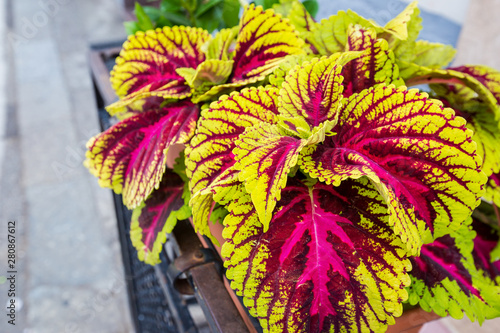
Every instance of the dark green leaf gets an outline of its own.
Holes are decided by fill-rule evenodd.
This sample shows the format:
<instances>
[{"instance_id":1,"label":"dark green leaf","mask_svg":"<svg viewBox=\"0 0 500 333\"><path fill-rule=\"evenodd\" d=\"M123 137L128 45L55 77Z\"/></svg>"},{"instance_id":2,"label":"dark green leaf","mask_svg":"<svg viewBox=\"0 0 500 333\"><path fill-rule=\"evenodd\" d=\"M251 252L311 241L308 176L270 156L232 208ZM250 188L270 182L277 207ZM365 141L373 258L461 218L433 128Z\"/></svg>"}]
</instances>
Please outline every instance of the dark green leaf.
<instances>
[{"instance_id":1,"label":"dark green leaf","mask_svg":"<svg viewBox=\"0 0 500 333\"><path fill-rule=\"evenodd\" d=\"M161 16L156 22L156 26L157 28L161 28L167 26L171 27L172 26L173 26L172 22L163 16Z\"/></svg>"},{"instance_id":2,"label":"dark green leaf","mask_svg":"<svg viewBox=\"0 0 500 333\"><path fill-rule=\"evenodd\" d=\"M145 12L143 8L140 4L136 2L135 5L135 14L137 18L138 22L138 25L141 31L145 31L154 29L153 23L149 17Z\"/></svg>"},{"instance_id":3,"label":"dark green leaf","mask_svg":"<svg viewBox=\"0 0 500 333\"><path fill-rule=\"evenodd\" d=\"M227 28L235 26L239 23L239 17L240 5L238 0L224 0L224 4L222 10L222 15L224 23Z\"/></svg>"},{"instance_id":4,"label":"dark green leaf","mask_svg":"<svg viewBox=\"0 0 500 333\"><path fill-rule=\"evenodd\" d=\"M150 19L153 22L157 22L159 18L160 18L162 14L160 10L157 8L149 6L146 6L142 7L145 13Z\"/></svg>"},{"instance_id":5,"label":"dark green leaf","mask_svg":"<svg viewBox=\"0 0 500 333\"><path fill-rule=\"evenodd\" d=\"M203 15L198 18L196 18L196 26L201 27L206 30L210 32L211 32L219 27L219 24L222 20L222 11L219 7L214 7L208 11Z\"/></svg>"},{"instance_id":6,"label":"dark green leaf","mask_svg":"<svg viewBox=\"0 0 500 333\"><path fill-rule=\"evenodd\" d=\"M302 3L306 9L313 18L315 17L318 11L319 7L317 0L306 0Z\"/></svg>"},{"instance_id":7,"label":"dark green leaf","mask_svg":"<svg viewBox=\"0 0 500 333\"><path fill-rule=\"evenodd\" d=\"M195 13L195 17L198 18L202 15L204 14L215 6L223 2L225 0L210 0L206 2L204 1L203 0L201 6L199 6Z\"/></svg>"},{"instance_id":8,"label":"dark green leaf","mask_svg":"<svg viewBox=\"0 0 500 333\"><path fill-rule=\"evenodd\" d=\"M182 10L181 1L182 0L162 0L160 4L160 11L164 13L167 12L177 12Z\"/></svg>"},{"instance_id":9,"label":"dark green leaf","mask_svg":"<svg viewBox=\"0 0 500 333\"><path fill-rule=\"evenodd\" d=\"M189 19L184 15L180 13L174 12L176 13L166 12L163 14L165 18L172 22L175 25L179 25L190 26L192 25Z\"/></svg>"}]
</instances>

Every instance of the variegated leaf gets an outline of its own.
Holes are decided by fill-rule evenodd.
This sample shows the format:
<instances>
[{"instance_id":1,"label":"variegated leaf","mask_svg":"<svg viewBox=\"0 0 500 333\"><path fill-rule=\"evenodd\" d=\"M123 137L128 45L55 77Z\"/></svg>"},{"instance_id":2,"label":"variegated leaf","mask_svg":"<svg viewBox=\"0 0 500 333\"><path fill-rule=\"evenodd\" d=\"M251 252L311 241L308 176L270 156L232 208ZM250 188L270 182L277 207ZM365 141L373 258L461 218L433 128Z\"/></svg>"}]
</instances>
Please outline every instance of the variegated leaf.
<instances>
[{"instance_id":1,"label":"variegated leaf","mask_svg":"<svg viewBox=\"0 0 500 333\"><path fill-rule=\"evenodd\" d=\"M407 85L412 86L422 84L428 84L443 83L449 85L461 85L471 89L476 94L478 98L488 106L489 110L494 116L496 120L500 120L500 106L494 94L495 84L490 83L492 90L477 78L470 74L452 69L435 69L414 65L412 65L417 67L412 77L406 80Z\"/></svg>"},{"instance_id":2,"label":"variegated leaf","mask_svg":"<svg viewBox=\"0 0 500 333\"><path fill-rule=\"evenodd\" d=\"M500 173L493 173L493 174L489 176L488 180L485 187L486 188L484 196L485 199L493 203L498 207L500 207Z\"/></svg>"},{"instance_id":3,"label":"variegated leaf","mask_svg":"<svg viewBox=\"0 0 500 333\"><path fill-rule=\"evenodd\" d=\"M314 19L309 13L304 6L300 1L293 1L292 5L287 17L294 26L298 32L300 37L305 41L307 46L309 46L311 53L317 54L318 52L315 47L311 44L310 39L313 38L313 32L316 28L317 24Z\"/></svg>"},{"instance_id":4,"label":"variegated leaf","mask_svg":"<svg viewBox=\"0 0 500 333\"><path fill-rule=\"evenodd\" d=\"M169 147L175 144L184 144L188 142L194 133L198 116L198 107L190 102L173 104L161 109L144 112L128 118L111 127L106 131L92 138L87 144L88 150L86 154L87 159L85 163L92 174L99 178L99 184L104 187L108 187L118 194L122 193L124 204L131 209L137 207L150 195L154 188L158 188L160 182L166 166L166 160Z\"/></svg>"},{"instance_id":5,"label":"variegated leaf","mask_svg":"<svg viewBox=\"0 0 500 333\"><path fill-rule=\"evenodd\" d=\"M117 102L107 107L108 112L112 115L123 111L126 106L139 100L153 96L178 99L188 97L191 92L183 77L176 73L176 69L184 67L195 68L205 60L205 54L200 50L201 46L211 38L208 32L199 28L185 27L176 26L142 32L142 31L130 36L124 44L111 75L111 83L117 94L121 99Z\"/></svg>"},{"instance_id":6,"label":"variegated leaf","mask_svg":"<svg viewBox=\"0 0 500 333\"><path fill-rule=\"evenodd\" d=\"M497 229L487 224L474 219L472 225L473 229L476 233L476 237L474 237L474 250L472 251L472 255L476 268L486 277L490 279L496 285L500 286L500 259L492 256L493 251L497 248L500 241L500 231ZM498 300L500 304L500 297Z\"/></svg>"},{"instance_id":7,"label":"variegated leaf","mask_svg":"<svg viewBox=\"0 0 500 333\"><path fill-rule=\"evenodd\" d=\"M267 75L271 73L284 61L286 56L293 55L303 54L303 41L288 20L282 18L281 15L275 14L273 10L263 10L262 7L252 4L244 9L245 10L240 21L238 36L236 40L234 55L232 59L234 62L233 71L227 83L215 86L202 95L195 97L194 101L195 103L212 100L217 96L233 91L238 88L256 83L265 79Z\"/></svg>"},{"instance_id":8,"label":"variegated leaf","mask_svg":"<svg viewBox=\"0 0 500 333\"><path fill-rule=\"evenodd\" d=\"M146 98L138 100L134 102L129 104L122 109L122 111L114 115L120 120L123 120L130 117L150 110L161 109L163 104L166 104L164 97L151 96Z\"/></svg>"},{"instance_id":9,"label":"variegated leaf","mask_svg":"<svg viewBox=\"0 0 500 333\"><path fill-rule=\"evenodd\" d=\"M197 196L197 192L205 189L218 177L234 165L234 158L232 152L239 135L244 132L245 128L262 122L271 123L277 123L277 101L278 90L274 88L250 88L238 93L223 97L217 102L212 103L209 109L203 110L197 128L196 133L186 150L186 158L187 174L190 180L190 189L194 196L191 201L195 226L202 234L207 234L208 229L206 217L213 202L208 194Z\"/></svg>"},{"instance_id":10,"label":"variegated leaf","mask_svg":"<svg viewBox=\"0 0 500 333\"><path fill-rule=\"evenodd\" d=\"M482 159L482 171L489 177L491 174L500 172L500 130L497 122L492 120L493 116L486 104L476 99L476 94L470 89L464 86L456 85L430 85L433 92L447 105L453 108L457 114L461 116L467 120L467 128L471 129L474 133L472 138L477 144L477 153Z\"/></svg>"},{"instance_id":11,"label":"variegated leaf","mask_svg":"<svg viewBox=\"0 0 500 333\"><path fill-rule=\"evenodd\" d=\"M184 182L178 175L171 171L167 171L163 176L163 178L158 189L153 192L150 197L134 210L132 215L130 235L132 243L137 250L139 259L144 262L153 265L160 263L159 255L167 238L167 233L171 233L178 220L187 219L191 213L189 208L182 197L184 188Z\"/></svg>"},{"instance_id":12,"label":"variegated leaf","mask_svg":"<svg viewBox=\"0 0 500 333\"><path fill-rule=\"evenodd\" d=\"M290 179L275 210L268 232L264 231L248 194L242 190L235 194L227 209L231 212L224 221L225 227L223 234L226 240L222 250L227 270L226 274L231 281L231 287L243 296L244 302L252 315L259 319L265 332L383 332L402 312L401 302L408 297L403 287L409 284L409 278L406 271L410 269L409 261L405 257L404 246L386 224L387 211L383 200L367 179L346 181L338 189L322 184L306 184L296 179Z\"/></svg>"},{"instance_id":13,"label":"variegated leaf","mask_svg":"<svg viewBox=\"0 0 500 333\"><path fill-rule=\"evenodd\" d=\"M342 69L342 65L346 62L340 54L336 54L327 58L315 59L296 67L286 76L280 91L279 108L280 115L291 118L297 117L304 118L311 128L315 127L326 121L335 121L342 97L343 86L342 85L343 78L340 74Z\"/></svg>"},{"instance_id":14,"label":"variegated leaf","mask_svg":"<svg viewBox=\"0 0 500 333\"><path fill-rule=\"evenodd\" d=\"M268 229L276 203L281 197L281 191L286 185L288 174L292 168L296 165L300 151L307 144L307 140L282 135L278 126L267 123L260 123L248 129L240 135L233 150L236 161L234 168L239 170L239 180L245 184L246 191L250 194L264 228L265 233Z\"/></svg>"},{"instance_id":15,"label":"variegated leaf","mask_svg":"<svg viewBox=\"0 0 500 333\"><path fill-rule=\"evenodd\" d=\"M371 20L368 20L360 16L351 10L339 11L336 15L332 15L328 19L324 19L317 23L315 28L310 35L308 41L320 55L330 55L339 52L345 51L347 40L349 26L358 24L365 28L374 28L377 33L382 33L384 29Z\"/></svg>"},{"instance_id":16,"label":"variegated leaf","mask_svg":"<svg viewBox=\"0 0 500 333\"><path fill-rule=\"evenodd\" d=\"M457 229L463 221L479 203L486 177L481 171L481 161L476 152L476 144L471 140L472 132L465 128L465 119L455 116L453 110L444 108L439 101L429 99L427 95L414 90L406 91L404 87L378 86L363 91L350 97L340 112L338 124L331 130L337 135L328 137L322 145L304 148L299 163L304 171L311 176L329 184L337 185L347 178L357 178L367 175L377 187L388 204L391 224L413 254L418 254L421 245L432 240L431 235L438 237Z\"/></svg>"},{"instance_id":17,"label":"variegated leaf","mask_svg":"<svg viewBox=\"0 0 500 333\"><path fill-rule=\"evenodd\" d=\"M315 58L315 55L306 54L302 54L298 55L293 55L285 57L285 59L273 72L269 77L269 83L277 88L281 88L284 81L289 72L297 66L306 63L304 62L309 62Z\"/></svg>"},{"instance_id":18,"label":"variegated leaf","mask_svg":"<svg viewBox=\"0 0 500 333\"><path fill-rule=\"evenodd\" d=\"M399 69L396 64L393 52L389 48L387 41L383 39L377 39L376 31L372 28L364 28L358 25L349 27L346 51L363 51L362 55L346 64L341 71L344 78L344 96L349 96L354 93L358 93L379 83L392 84L399 86L405 83L399 77Z\"/></svg>"},{"instance_id":19,"label":"variegated leaf","mask_svg":"<svg viewBox=\"0 0 500 333\"><path fill-rule=\"evenodd\" d=\"M248 80L257 77L261 80L275 69L284 59L287 55L304 53L302 49L303 41L298 36L292 25L280 15L275 14L273 10L268 10L264 11L260 6L256 7L252 4L246 8L241 19L239 33L237 38L234 59L234 71L230 82L235 83L239 82L243 84Z\"/></svg>"},{"instance_id":20,"label":"variegated leaf","mask_svg":"<svg viewBox=\"0 0 500 333\"><path fill-rule=\"evenodd\" d=\"M461 319L464 313L472 320L477 320L481 323L485 319L500 315L500 288L484 278L480 272L476 270L472 253L475 247L473 241L475 232L470 229L470 220L457 231L439 238L432 243L423 246L420 256L411 258L413 268L410 274L412 278L412 283L409 289L409 299L411 304L418 304L426 311L433 311L439 315L444 316L449 315L457 319Z\"/></svg>"},{"instance_id":21,"label":"variegated leaf","mask_svg":"<svg viewBox=\"0 0 500 333\"><path fill-rule=\"evenodd\" d=\"M492 68L486 66L478 65L463 66L451 68L448 69L452 70L469 75L477 80L482 84L489 90L496 100L499 105L500 103L500 72Z\"/></svg>"}]
</instances>

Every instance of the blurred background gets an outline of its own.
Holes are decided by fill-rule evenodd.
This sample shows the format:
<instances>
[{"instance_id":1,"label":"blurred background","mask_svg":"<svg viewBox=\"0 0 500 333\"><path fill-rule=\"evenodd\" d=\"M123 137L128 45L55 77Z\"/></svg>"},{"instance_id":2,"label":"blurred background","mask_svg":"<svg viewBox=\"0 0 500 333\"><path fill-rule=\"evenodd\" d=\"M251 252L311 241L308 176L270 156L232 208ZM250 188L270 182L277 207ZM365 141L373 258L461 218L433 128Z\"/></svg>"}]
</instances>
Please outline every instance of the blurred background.
<instances>
[{"instance_id":1,"label":"blurred background","mask_svg":"<svg viewBox=\"0 0 500 333\"><path fill-rule=\"evenodd\" d=\"M27 333L94 332L115 333L134 332L128 304L127 292L111 192L98 186L97 181L83 166L85 144L90 137L100 132L94 89L90 74L88 56L91 45L122 41L127 37L122 23L126 18L123 0L0 0L0 307L0 333L21 332ZM455 64L484 64L500 70L500 0L420 0L423 22L422 39L455 45L458 49ZM319 0L318 20L341 10L350 8L383 24L398 14L404 7L406 1L392 0L375 1L361 0ZM16 221L16 303L18 307L15 326L9 325L3 310L6 305L8 286L5 275L7 271L6 242L8 221ZM444 318L424 326L422 332L452 333L457 332L500 332L500 320L487 321L481 328L465 319L460 321Z\"/></svg>"}]
</instances>

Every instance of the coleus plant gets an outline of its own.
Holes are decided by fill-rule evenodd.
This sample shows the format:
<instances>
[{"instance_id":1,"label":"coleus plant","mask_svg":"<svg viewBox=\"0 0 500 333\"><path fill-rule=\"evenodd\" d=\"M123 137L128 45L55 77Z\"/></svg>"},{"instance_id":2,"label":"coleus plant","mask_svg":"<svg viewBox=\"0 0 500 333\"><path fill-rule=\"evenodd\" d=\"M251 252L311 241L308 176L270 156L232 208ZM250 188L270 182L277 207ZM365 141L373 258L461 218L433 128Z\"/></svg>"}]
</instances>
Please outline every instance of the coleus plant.
<instances>
[{"instance_id":1,"label":"coleus plant","mask_svg":"<svg viewBox=\"0 0 500 333\"><path fill-rule=\"evenodd\" d=\"M197 231L219 242L210 232L210 223L224 224L222 254L231 284L266 332L382 332L402 314L405 301L441 315L483 321L500 315L500 259L498 217L494 212L500 201L500 156L498 152L500 105L500 73L484 66L446 67L454 55L453 47L416 40L422 23L415 2L383 27L348 10L316 23L300 1L284 0L267 11L253 5L246 7L237 28L221 30L213 36L201 29L180 26L135 33L125 44L110 77L120 100L107 108L122 121L89 141L86 164L102 185L122 194L125 206L133 210L131 236L141 259L150 264L158 264L161 247L177 220L191 217ZM175 163L168 163L178 150L187 146ZM407 87L428 83L428 92Z\"/></svg>"}]
</instances>

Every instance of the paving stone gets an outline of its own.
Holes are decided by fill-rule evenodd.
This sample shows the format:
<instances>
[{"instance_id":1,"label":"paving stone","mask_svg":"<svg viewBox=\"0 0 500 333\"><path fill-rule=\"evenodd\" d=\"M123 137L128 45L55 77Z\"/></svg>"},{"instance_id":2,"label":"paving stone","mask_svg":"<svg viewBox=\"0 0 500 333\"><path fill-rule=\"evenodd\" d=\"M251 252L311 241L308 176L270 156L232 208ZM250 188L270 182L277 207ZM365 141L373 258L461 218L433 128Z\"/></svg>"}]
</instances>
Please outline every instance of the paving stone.
<instances>
[{"instance_id":1,"label":"paving stone","mask_svg":"<svg viewBox=\"0 0 500 333\"><path fill-rule=\"evenodd\" d=\"M30 324L24 333L86 333L90 332L109 333L123 333L132 332L126 322L122 320L125 305L122 301L122 296L126 291L125 285L118 281L110 281L110 286L99 288L56 286L43 286L37 287L30 291L28 300L30 304L38 305L30 309L28 319Z\"/></svg>"},{"instance_id":2,"label":"paving stone","mask_svg":"<svg viewBox=\"0 0 500 333\"><path fill-rule=\"evenodd\" d=\"M88 0L78 2L80 15L82 19L83 24L87 38L90 43L103 43L111 41L122 40L126 39L126 34L123 25L122 11L115 1Z\"/></svg>"},{"instance_id":3,"label":"paving stone","mask_svg":"<svg viewBox=\"0 0 500 333\"><path fill-rule=\"evenodd\" d=\"M24 45L35 40L51 39L50 27L53 17L43 6L40 6L40 1L24 0L11 1L14 16L15 16L13 33L17 36L17 40L21 41Z\"/></svg>"},{"instance_id":4,"label":"paving stone","mask_svg":"<svg viewBox=\"0 0 500 333\"><path fill-rule=\"evenodd\" d=\"M52 27L55 40L58 42L58 48L60 53L79 53L85 56L87 55L88 44L83 26L81 15L79 15L79 1L73 1L60 8L60 13L54 17L54 23Z\"/></svg>"},{"instance_id":5,"label":"paving stone","mask_svg":"<svg viewBox=\"0 0 500 333\"><path fill-rule=\"evenodd\" d=\"M5 221L10 221L24 218L25 207L24 192L21 184L22 174L22 161L19 154L19 142L15 137L4 140L5 155L7 156L0 166L1 177L0 178L0 205L0 223L5 223ZM23 224L17 231L23 235L26 231ZM6 231L0 229L0 233Z\"/></svg>"},{"instance_id":6,"label":"paving stone","mask_svg":"<svg viewBox=\"0 0 500 333\"><path fill-rule=\"evenodd\" d=\"M6 86L8 74L7 61L7 49L4 47L0 47L0 141L4 138L6 132L7 112L7 105ZM0 45L5 45L6 41L5 36L7 29L6 25L4 20L0 20ZM5 17L5 6L0 7L0 17ZM0 166L2 159L3 155L1 151L2 148L0 146Z\"/></svg>"},{"instance_id":7,"label":"paving stone","mask_svg":"<svg viewBox=\"0 0 500 333\"><path fill-rule=\"evenodd\" d=\"M50 39L45 40L32 40L28 43L22 43L15 46L14 58L16 62L16 79L18 83L33 82L42 82L60 73L60 63L55 42Z\"/></svg>"},{"instance_id":8,"label":"paving stone","mask_svg":"<svg viewBox=\"0 0 500 333\"><path fill-rule=\"evenodd\" d=\"M23 168L23 186L31 186L39 184L45 184L56 183L82 176L89 172L82 165L85 153L76 140L75 134L70 119L64 118L65 119L43 121L39 123L39 128L34 129L29 132L23 132L22 143L22 155L25 162Z\"/></svg>"},{"instance_id":9,"label":"paving stone","mask_svg":"<svg viewBox=\"0 0 500 333\"><path fill-rule=\"evenodd\" d=\"M53 123L61 122L61 126L66 126L63 120L70 121L72 114L70 100L67 85L59 73L53 73L57 75L51 75L44 81L35 81L20 83L17 86L17 113L20 126L20 130L24 133L29 133L38 128L39 129L44 122L50 121ZM47 132L53 129L47 128Z\"/></svg>"},{"instance_id":10,"label":"paving stone","mask_svg":"<svg viewBox=\"0 0 500 333\"><path fill-rule=\"evenodd\" d=\"M61 184L40 185L27 188L26 192L29 215L30 240L36 237L36 242L31 241L29 246L30 276L30 288L42 285L84 285L101 286L111 279L113 274L120 271L119 262L114 256L120 257L118 252L112 250L112 240L116 240L116 228L111 229L109 225L104 225L97 216L88 177L83 177L76 180L65 182Z\"/></svg>"}]
</instances>

